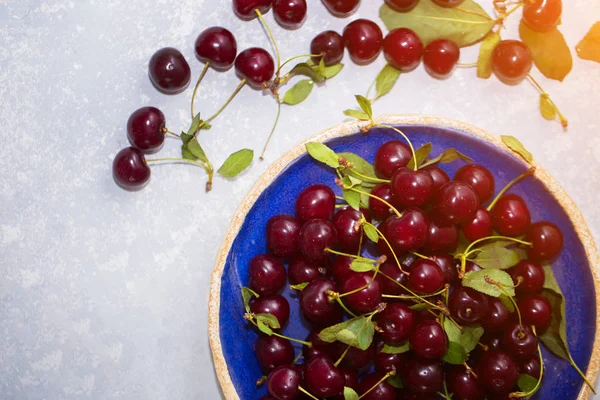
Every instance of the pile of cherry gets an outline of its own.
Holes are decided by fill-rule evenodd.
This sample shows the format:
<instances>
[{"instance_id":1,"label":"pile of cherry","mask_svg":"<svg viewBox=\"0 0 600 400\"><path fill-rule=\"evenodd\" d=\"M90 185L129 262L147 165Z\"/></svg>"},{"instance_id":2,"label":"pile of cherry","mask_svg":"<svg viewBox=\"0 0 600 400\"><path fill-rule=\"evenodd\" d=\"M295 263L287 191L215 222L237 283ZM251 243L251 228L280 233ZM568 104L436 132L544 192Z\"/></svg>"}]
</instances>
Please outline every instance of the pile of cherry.
<instances>
[{"instance_id":1,"label":"pile of cherry","mask_svg":"<svg viewBox=\"0 0 600 400\"><path fill-rule=\"evenodd\" d=\"M266 225L267 254L258 255L249 262L248 288L244 288L247 311L245 318L259 329L254 349L259 366L264 373L269 394L260 400L321 399L357 399L372 400L449 398L463 400L523 398L530 395L517 387L518 378L524 374L539 382L544 371L537 338L549 327L552 315L551 304L541 293L546 277L541 263L554 259L563 249L563 236L558 227L547 221L532 223L526 202L519 196L502 190L494 200L495 178L483 165L467 164L460 168L452 180L437 164L421 168L406 168L413 155L405 143L393 140L383 144L376 153L374 163L377 184L371 190L368 203L358 210L342 203L329 186L318 184L305 188L296 198L295 215L276 215ZM457 251L461 234L471 244L514 238L524 257L508 271L514 283L509 285L516 293L509 308L501 299L462 285L462 277L483 268L470 260L463 266ZM468 351L468 360L458 365L446 361L451 346L443 320L459 329L482 327L484 333ZM331 340L334 325L352 320L372 325L375 334L367 349ZM288 282L297 293L302 316L313 328L307 338L289 338L282 333L290 316L290 303L280 294ZM370 269L356 270L366 248L370 254L381 254ZM369 238L368 225L378 230L379 239L376 244ZM301 356L296 359L292 342L303 343ZM364 326L358 330L347 327L360 337ZM491 211L484 204L492 204Z\"/></svg>"}]
</instances>

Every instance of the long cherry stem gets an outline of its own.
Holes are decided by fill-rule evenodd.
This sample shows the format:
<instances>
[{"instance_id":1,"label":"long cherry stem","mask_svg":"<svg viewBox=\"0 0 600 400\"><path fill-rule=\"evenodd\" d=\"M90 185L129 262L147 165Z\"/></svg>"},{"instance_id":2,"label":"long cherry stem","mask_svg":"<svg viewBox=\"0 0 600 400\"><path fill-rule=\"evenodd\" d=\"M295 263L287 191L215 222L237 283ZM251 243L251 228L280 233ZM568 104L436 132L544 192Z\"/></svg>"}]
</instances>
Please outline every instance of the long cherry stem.
<instances>
[{"instance_id":1,"label":"long cherry stem","mask_svg":"<svg viewBox=\"0 0 600 400\"><path fill-rule=\"evenodd\" d=\"M349 350L352 346L348 345L346 349L345 350L334 364L335 367L337 367L341 362L347 354Z\"/></svg>"},{"instance_id":2,"label":"long cherry stem","mask_svg":"<svg viewBox=\"0 0 600 400\"><path fill-rule=\"evenodd\" d=\"M272 33L269 26L258 8L254 10L265 29L273 45L276 54L277 62L277 69L278 71L281 67L281 62L279 50L273 34Z\"/></svg>"},{"instance_id":3,"label":"long cherry stem","mask_svg":"<svg viewBox=\"0 0 600 400\"><path fill-rule=\"evenodd\" d=\"M311 398L315 400L319 400L319 399L300 386L298 386L299 391L300 391ZM257 12L259 11L257 10L256 10Z\"/></svg>"},{"instance_id":4,"label":"long cherry stem","mask_svg":"<svg viewBox=\"0 0 600 400\"><path fill-rule=\"evenodd\" d=\"M296 59L307 57L316 57L323 56L320 54L301 54L303 55L298 55L290 58L283 62L279 68L276 72L276 76L279 76L281 69L290 62Z\"/></svg>"},{"instance_id":5,"label":"long cherry stem","mask_svg":"<svg viewBox=\"0 0 600 400\"><path fill-rule=\"evenodd\" d=\"M278 99L277 104L277 112L275 121L270 133L264 146L261 155L259 159L262 161L266 152L267 148L274 133L278 124L281 112L281 103Z\"/></svg>"},{"instance_id":6,"label":"long cherry stem","mask_svg":"<svg viewBox=\"0 0 600 400\"><path fill-rule=\"evenodd\" d=\"M369 225L377 232L381 239L383 239L393 256L398 266L398 267L403 274L408 275L408 273L403 270L402 266L393 249L391 245L387 239L379 229L372 224L368 222L364 223Z\"/></svg>"},{"instance_id":7,"label":"long cherry stem","mask_svg":"<svg viewBox=\"0 0 600 400\"><path fill-rule=\"evenodd\" d=\"M536 169L535 167L532 167L508 183L497 195L489 205L487 208L487 212L491 211L500 198L515 184L526 177L534 174Z\"/></svg>"},{"instance_id":8,"label":"long cherry stem","mask_svg":"<svg viewBox=\"0 0 600 400\"><path fill-rule=\"evenodd\" d=\"M359 399L364 397L370 393L372 391L379 385L389 378L390 376L394 376L396 373L394 369L393 371L389 372L384 376L374 385L369 389L361 395L360 394Z\"/></svg>"},{"instance_id":9,"label":"long cherry stem","mask_svg":"<svg viewBox=\"0 0 600 400\"><path fill-rule=\"evenodd\" d=\"M399 218L403 215L395 208L395 207L385 200L381 198L370 193L359 190L353 187L348 189L349 190L356 192L360 194L363 194L371 198L373 198L380 201L390 208Z\"/></svg>"},{"instance_id":10,"label":"long cherry stem","mask_svg":"<svg viewBox=\"0 0 600 400\"><path fill-rule=\"evenodd\" d=\"M163 128L163 132L166 134L170 135L178 139L181 139L180 135L177 134L171 131L166 128Z\"/></svg>"},{"instance_id":11,"label":"long cherry stem","mask_svg":"<svg viewBox=\"0 0 600 400\"><path fill-rule=\"evenodd\" d=\"M563 127L563 128L567 128L568 126L568 121L566 117L562 114L560 110L552 100L549 94L546 92L544 90L531 74L527 74L530 81L551 104L556 112Z\"/></svg>"},{"instance_id":12,"label":"long cherry stem","mask_svg":"<svg viewBox=\"0 0 600 400\"><path fill-rule=\"evenodd\" d=\"M213 115L206 120L202 121L199 125L195 133L193 134L195 135L200 131L203 126L209 123L219 116L224 109L228 106L235 97L241 90L245 85L246 83L246 79L242 79L240 83L229 98Z\"/></svg>"},{"instance_id":13,"label":"long cherry stem","mask_svg":"<svg viewBox=\"0 0 600 400\"><path fill-rule=\"evenodd\" d=\"M390 125L384 124L377 124L373 126L385 127L393 130L402 136L406 141L410 148L412 155L412 159L415 160L414 164L414 170L417 171L418 169L416 153L411 141L409 139L403 132L396 128Z\"/></svg>"},{"instance_id":14,"label":"long cherry stem","mask_svg":"<svg viewBox=\"0 0 600 400\"><path fill-rule=\"evenodd\" d=\"M210 64L210 61L206 61L206 62L202 71L197 81L192 94L191 105L191 114L192 120L195 116L194 109L195 100L198 88L199 88L200 84L207 72Z\"/></svg>"},{"instance_id":15,"label":"long cherry stem","mask_svg":"<svg viewBox=\"0 0 600 400\"><path fill-rule=\"evenodd\" d=\"M355 175L364 180L370 181L376 183L388 183L388 185L391 181L389 180L372 177L365 175L357 171L353 168L350 168L350 172Z\"/></svg>"},{"instance_id":16,"label":"long cherry stem","mask_svg":"<svg viewBox=\"0 0 600 400\"><path fill-rule=\"evenodd\" d=\"M305 345L312 348L312 343L310 342L305 341L293 338L283 335L280 334L276 332L272 331L271 335L275 336L304 345ZM251 314L245 314L249 317L244 318L249 321L254 325L258 327L258 323L255 321L255 317Z\"/></svg>"}]
</instances>

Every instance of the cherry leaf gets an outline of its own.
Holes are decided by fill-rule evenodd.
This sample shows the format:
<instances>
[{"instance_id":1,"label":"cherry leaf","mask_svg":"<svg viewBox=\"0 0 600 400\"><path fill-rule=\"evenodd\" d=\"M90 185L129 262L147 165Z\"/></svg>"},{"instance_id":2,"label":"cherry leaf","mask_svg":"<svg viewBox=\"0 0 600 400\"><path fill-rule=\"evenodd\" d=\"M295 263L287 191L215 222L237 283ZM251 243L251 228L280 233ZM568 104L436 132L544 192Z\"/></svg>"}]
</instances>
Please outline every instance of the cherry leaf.
<instances>
[{"instance_id":1,"label":"cherry leaf","mask_svg":"<svg viewBox=\"0 0 600 400\"><path fill-rule=\"evenodd\" d=\"M277 319L274 315L266 313L259 313L261 314L256 314L255 317L257 321L262 321L264 324L273 329L279 329L280 325Z\"/></svg>"},{"instance_id":2,"label":"cherry leaf","mask_svg":"<svg viewBox=\"0 0 600 400\"><path fill-rule=\"evenodd\" d=\"M331 343L337 340L344 343L362 350L366 350L372 343L374 332L373 324L370 319L364 316L360 316L345 321L341 323L326 328L319 333L319 338L326 342Z\"/></svg>"},{"instance_id":3,"label":"cherry leaf","mask_svg":"<svg viewBox=\"0 0 600 400\"><path fill-rule=\"evenodd\" d=\"M474 350L484 333L484 329L482 327L474 326L465 326L462 331L459 342L465 349L467 353L468 353Z\"/></svg>"},{"instance_id":4,"label":"cherry leaf","mask_svg":"<svg viewBox=\"0 0 600 400\"><path fill-rule=\"evenodd\" d=\"M318 142L305 143L305 147L310 156L316 160L325 164L332 168L336 168L340 167L338 155L326 145L322 143Z\"/></svg>"},{"instance_id":5,"label":"cherry leaf","mask_svg":"<svg viewBox=\"0 0 600 400\"><path fill-rule=\"evenodd\" d=\"M382 353L389 354L400 354L408 352L410 349L410 345L408 341L405 342L399 345L395 345L385 344L381 350L380 352Z\"/></svg>"},{"instance_id":6,"label":"cherry leaf","mask_svg":"<svg viewBox=\"0 0 600 400\"><path fill-rule=\"evenodd\" d=\"M533 160L533 156L524 146L518 139L513 136L501 136L502 140L506 146L519 155L526 161L531 164Z\"/></svg>"},{"instance_id":7,"label":"cherry leaf","mask_svg":"<svg viewBox=\"0 0 600 400\"><path fill-rule=\"evenodd\" d=\"M438 156L432 159L425 162L421 166L421 168L432 165L437 164L443 164L452 162L456 160L462 160L468 162L474 162L470 157L463 154L454 148L450 148L445 150Z\"/></svg>"},{"instance_id":8,"label":"cherry leaf","mask_svg":"<svg viewBox=\"0 0 600 400\"><path fill-rule=\"evenodd\" d=\"M350 266L350 270L357 272L368 272L374 270L375 268L372 261L368 261L359 259L354 259Z\"/></svg>"},{"instance_id":9,"label":"cherry leaf","mask_svg":"<svg viewBox=\"0 0 600 400\"><path fill-rule=\"evenodd\" d=\"M519 388L522 392L527 393L533 392L533 390L537 387L538 381L538 380L531 376L527 374L520 374L518 379L518 383L517 383Z\"/></svg>"},{"instance_id":10,"label":"cherry leaf","mask_svg":"<svg viewBox=\"0 0 600 400\"><path fill-rule=\"evenodd\" d=\"M388 377L386 381L388 383L394 387L400 389L404 388L401 378L399 374L396 374L396 375Z\"/></svg>"},{"instance_id":11,"label":"cherry leaf","mask_svg":"<svg viewBox=\"0 0 600 400\"><path fill-rule=\"evenodd\" d=\"M447 336L449 341L459 343L461 335L461 331L458 327L453 321L448 318L445 318L443 324L443 328L446 333Z\"/></svg>"},{"instance_id":12,"label":"cherry leaf","mask_svg":"<svg viewBox=\"0 0 600 400\"><path fill-rule=\"evenodd\" d=\"M314 86L313 81L309 79L305 79L298 82L291 88L287 91L283 98L282 102L289 105L295 105L300 103L306 99L311 92Z\"/></svg>"},{"instance_id":13,"label":"cherry leaf","mask_svg":"<svg viewBox=\"0 0 600 400\"><path fill-rule=\"evenodd\" d=\"M498 285L490 282L491 279L501 285L502 285L504 291L513 298L515 294L514 289L514 284L510 275L502 270L490 269L486 270L473 271L466 273L462 281L463 286L469 287L476 290L493 297L498 297L505 292L503 292Z\"/></svg>"},{"instance_id":14,"label":"cherry leaf","mask_svg":"<svg viewBox=\"0 0 600 400\"><path fill-rule=\"evenodd\" d=\"M389 64L386 64L376 77L376 95L375 100L387 94L391 91L402 72L400 71Z\"/></svg>"},{"instance_id":15,"label":"cherry leaf","mask_svg":"<svg viewBox=\"0 0 600 400\"><path fill-rule=\"evenodd\" d=\"M568 347L568 343L566 325L566 306L564 296L560 287L554 275L552 268L548 265L543 266L545 276L544 289L541 294L550 302L552 311L550 325L548 329L539 337L542 342L551 352L560 357L565 359L569 359L570 353Z\"/></svg>"},{"instance_id":16,"label":"cherry leaf","mask_svg":"<svg viewBox=\"0 0 600 400\"><path fill-rule=\"evenodd\" d=\"M203 162L208 162L208 159L205 152L199 143L197 139L198 138L193 137L187 144L187 148L192 155L197 159Z\"/></svg>"},{"instance_id":17,"label":"cherry leaf","mask_svg":"<svg viewBox=\"0 0 600 400\"><path fill-rule=\"evenodd\" d=\"M491 30L496 22L486 13L482 7L472 0L466 0L458 7L452 8L440 7L431 0L420 0L412 10L407 12L397 12L385 4L380 8L380 17L389 31L402 27L412 29L421 39L425 46L436 39L448 39L456 42L458 46L464 47L483 39Z\"/></svg>"},{"instance_id":18,"label":"cherry leaf","mask_svg":"<svg viewBox=\"0 0 600 400\"><path fill-rule=\"evenodd\" d=\"M355 390L349 387L344 387L344 393L343 391L344 399L345 400L359 400L359 397Z\"/></svg>"},{"instance_id":19,"label":"cherry leaf","mask_svg":"<svg viewBox=\"0 0 600 400\"><path fill-rule=\"evenodd\" d=\"M376 230L372 225L368 224L363 224L363 229L366 235L369 239L375 243L378 243L379 239L379 235Z\"/></svg>"},{"instance_id":20,"label":"cherry leaf","mask_svg":"<svg viewBox=\"0 0 600 400\"><path fill-rule=\"evenodd\" d=\"M484 269L507 269L516 265L521 259L519 253L514 250L507 248L508 246L513 245L513 241L506 241L498 240L486 244L478 248L479 251L474 258L474 262Z\"/></svg>"},{"instance_id":21,"label":"cherry leaf","mask_svg":"<svg viewBox=\"0 0 600 400\"><path fill-rule=\"evenodd\" d=\"M540 95L540 111L543 117L548 120L552 120L556 119L557 115L556 107L555 106L550 99L548 94L544 93Z\"/></svg>"},{"instance_id":22,"label":"cherry leaf","mask_svg":"<svg viewBox=\"0 0 600 400\"><path fill-rule=\"evenodd\" d=\"M432 306L426 303L418 303L420 304L416 304L409 306L410 309L416 311L421 311L428 310L433 308Z\"/></svg>"},{"instance_id":23,"label":"cherry leaf","mask_svg":"<svg viewBox=\"0 0 600 400\"><path fill-rule=\"evenodd\" d=\"M290 288L297 291L301 291L306 288L307 285L308 287L309 282L305 282L295 285L291 285Z\"/></svg>"},{"instance_id":24,"label":"cherry leaf","mask_svg":"<svg viewBox=\"0 0 600 400\"><path fill-rule=\"evenodd\" d=\"M568 75L571 70L573 65L573 61L570 49L561 32L557 28L547 32L537 32L530 28L521 20L519 28L520 37L530 49L536 66L547 78L562 81Z\"/></svg>"},{"instance_id":25,"label":"cherry leaf","mask_svg":"<svg viewBox=\"0 0 600 400\"><path fill-rule=\"evenodd\" d=\"M249 304L250 300L254 297L258 298L259 296L256 292L247 287L243 286L241 292L242 290L242 295L244 307L247 313L251 312L250 311Z\"/></svg>"},{"instance_id":26,"label":"cherry leaf","mask_svg":"<svg viewBox=\"0 0 600 400\"><path fill-rule=\"evenodd\" d=\"M273 334L273 330L269 327L261 320L257 320L257 326L260 331L265 334L269 336L272 336Z\"/></svg>"},{"instance_id":27,"label":"cherry leaf","mask_svg":"<svg viewBox=\"0 0 600 400\"><path fill-rule=\"evenodd\" d=\"M247 149L243 149L231 154L226 160L223 164L218 170L217 173L227 178L232 178L236 176L242 172L249 167L253 159L254 154L253 150Z\"/></svg>"},{"instance_id":28,"label":"cherry leaf","mask_svg":"<svg viewBox=\"0 0 600 400\"><path fill-rule=\"evenodd\" d=\"M513 303L508 296L507 296L503 294L499 296L499 299L501 302L507 309L510 313L514 313L515 312L515 308Z\"/></svg>"},{"instance_id":29,"label":"cherry leaf","mask_svg":"<svg viewBox=\"0 0 600 400\"><path fill-rule=\"evenodd\" d=\"M360 209L360 203L361 199L360 197L360 193L351 190L345 189L343 191L343 195L344 199L353 209L358 210Z\"/></svg>"},{"instance_id":30,"label":"cherry leaf","mask_svg":"<svg viewBox=\"0 0 600 400\"><path fill-rule=\"evenodd\" d=\"M452 341L449 341L448 345L448 349L442 360L450 364L456 365L460 365L464 364L467 360L467 354L463 346L459 344Z\"/></svg>"},{"instance_id":31,"label":"cherry leaf","mask_svg":"<svg viewBox=\"0 0 600 400\"><path fill-rule=\"evenodd\" d=\"M421 165L426 159L429 155L432 149L432 144L429 142L422 146L418 149L415 152L415 154L417 162L417 167ZM412 157L407 166L408 169L413 169L415 165L415 161Z\"/></svg>"},{"instance_id":32,"label":"cherry leaf","mask_svg":"<svg viewBox=\"0 0 600 400\"><path fill-rule=\"evenodd\" d=\"M339 63L329 66L325 67L323 74L324 75L326 79L330 79L336 76L343 69L344 65L345 64Z\"/></svg>"},{"instance_id":33,"label":"cherry leaf","mask_svg":"<svg viewBox=\"0 0 600 400\"><path fill-rule=\"evenodd\" d=\"M193 117L191 125L187 133L187 135L189 135L193 136L198 130L201 120L200 113L198 113Z\"/></svg>"},{"instance_id":34,"label":"cherry leaf","mask_svg":"<svg viewBox=\"0 0 600 400\"><path fill-rule=\"evenodd\" d=\"M317 66L311 65L308 63L304 62L296 65L292 69L289 73L291 75L301 75L306 76L312 79L316 83L323 82L326 78L325 76L316 70Z\"/></svg>"},{"instance_id":35,"label":"cherry leaf","mask_svg":"<svg viewBox=\"0 0 600 400\"><path fill-rule=\"evenodd\" d=\"M190 160L196 160L196 157L191 153L186 144L184 144L181 146L182 158Z\"/></svg>"},{"instance_id":36,"label":"cherry leaf","mask_svg":"<svg viewBox=\"0 0 600 400\"><path fill-rule=\"evenodd\" d=\"M369 119L372 119L373 114L370 100L369 100L363 96L359 95L355 95L356 100L363 112L367 115Z\"/></svg>"},{"instance_id":37,"label":"cherry leaf","mask_svg":"<svg viewBox=\"0 0 600 400\"><path fill-rule=\"evenodd\" d=\"M354 176L358 176L357 173L365 176L373 178L377 178L374 169L373 165L368 162L361 157L353 153L344 152L338 154L340 165L340 166L344 168L340 171L345 175ZM365 188L369 188L374 187L376 183L362 180L361 187ZM352 165L348 165L342 158L351 164Z\"/></svg>"},{"instance_id":38,"label":"cherry leaf","mask_svg":"<svg viewBox=\"0 0 600 400\"><path fill-rule=\"evenodd\" d=\"M490 32L484 39L481 44L477 63L477 76L480 78L486 79L490 77L492 73L492 62L491 60L493 51L500 42L501 38L498 32Z\"/></svg>"},{"instance_id":39,"label":"cherry leaf","mask_svg":"<svg viewBox=\"0 0 600 400\"><path fill-rule=\"evenodd\" d=\"M343 112L345 116L346 116L360 120L368 120L370 119L368 115L362 111L352 109L348 109Z\"/></svg>"},{"instance_id":40,"label":"cherry leaf","mask_svg":"<svg viewBox=\"0 0 600 400\"><path fill-rule=\"evenodd\" d=\"M586 35L579 43L576 47L576 50L580 58L593 61L600 62L600 22L596 22L589 31Z\"/></svg>"}]
</instances>

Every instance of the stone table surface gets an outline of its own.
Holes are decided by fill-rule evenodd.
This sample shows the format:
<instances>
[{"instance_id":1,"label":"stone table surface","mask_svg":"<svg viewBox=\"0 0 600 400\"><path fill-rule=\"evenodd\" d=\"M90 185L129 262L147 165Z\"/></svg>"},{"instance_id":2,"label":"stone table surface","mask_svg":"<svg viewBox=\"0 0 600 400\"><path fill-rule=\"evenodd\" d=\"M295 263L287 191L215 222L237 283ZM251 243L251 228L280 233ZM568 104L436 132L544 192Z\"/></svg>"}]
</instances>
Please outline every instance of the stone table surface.
<instances>
[{"instance_id":1,"label":"stone table surface","mask_svg":"<svg viewBox=\"0 0 600 400\"><path fill-rule=\"evenodd\" d=\"M0 0L0 150L0 399L220 399L207 338L207 307L210 275L215 257L236 206L268 165L290 147L318 131L344 121L341 111L354 106L353 94L364 92L385 62L382 56L370 66L358 67L346 59L346 67L340 75L313 92L305 103L283 111L281 123L264 162L257 162L237 180L229 182L217 177L212 194L205 195L203 170L184 165L166 165L153 168L152 183L144 190L133 194L118 189L111 176L111 161L118 150L126 146L125 124L129 114L140 106L153 105L163 110L172 131L189 124L190 88L178 96L163 96L152 87L147 76L147 62L155 50L168 45L182 49L196 77L202 66L194 59L193 42L200 31L208 26L223 25L235 33L240 49L252 46L271 47L258 21L242 22L233 15L230 0ZM570 120L568 132L539 116L537 92L527 83L508 88L495 79L477 80L474 69L460 68L445 82L430 78L422 68L402 76L392 93L376 103L375 113L416 113L440 115L466 121L493 133L515 135L560 182L582 210L597 241L600 236L600 210L598 206L600 147L598 110L600 65L575 58L573 70L563 83L548 80L533 72ZM244 147L260 150L275 116L275 104L270 97L246 88L201 139L217 166L232 152ZM364 0L357 14L347 20L332 18L318 0L309 0L309 16L302 30L288 32L276 26L271 12L267 16L285 58L307 52L310 39L324 29L342 30L348 20L363 17L376 19L381 1ZM562 30L572 49L600 16L600 2L570 0L564 10ZM238 83L233 71L218 74L210 70L198 96L198 107L207 116L220 106ZM178 144L170 138L160 155L178 156ZM464 49L461 62L475 61L475 48ZM515 20L507 26L504 37L517 37Z\"/></svg>"}]
</instances>

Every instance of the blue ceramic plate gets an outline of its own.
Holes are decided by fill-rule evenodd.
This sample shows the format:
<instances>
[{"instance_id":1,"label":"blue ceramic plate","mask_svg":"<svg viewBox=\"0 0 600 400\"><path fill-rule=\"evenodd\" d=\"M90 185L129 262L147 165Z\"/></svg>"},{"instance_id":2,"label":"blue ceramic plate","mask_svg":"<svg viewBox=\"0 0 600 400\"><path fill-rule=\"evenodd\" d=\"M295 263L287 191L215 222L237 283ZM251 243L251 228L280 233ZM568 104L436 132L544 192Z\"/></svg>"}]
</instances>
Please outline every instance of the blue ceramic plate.
<instances>
[{"instance_id":1,"label":"blue ceramic plate","mask_svg":"<svg viewBox=\"0 0 600 400\"><path fill-rule=\"evenodd\" d=\"M226 399L254 400L267 393L264 385L258 390L255 383L261 375L252 347L258 335L243 318L244 311L240 290L247 282L247 268L249 260L256 255L266 252L265 227L270 217L283 213L294 214L295 199L302 189L314 183L325 183L338 192L332 170L313 161L305 152L303 143L286 154L267 171L251 191L236 213L218 258L211 285L209 333L217 374ZM566 297L569 345L575 362L585 371L589 369L588 377L593 382L598 369L599 343L595 344L596 330L596 308L598 283L594 266L598 257L593 240L578 209L560 187L542 168L538 167L535 179L515 186L511 191L523 197L528 204L533 221L548 220L558 225L564 234L565 246L560 256L553 264L555 275ZM430 141L433 145L432 155L438 155L443 149L454 147L493 171L498 189L529 168L520 159L506 149L499 139L473 127L451 120L429 117L407 116L387 116L378 121L394 124L409 136L416 148ZM376 149L385 142L399 137L389 129L374 129L367 134L359 133L359 123L347 123L324 132L307 141L324 141L336 152L354 152L372 163ZM547 368L541 389L534 398L570 400L589 398L588 390L582 387L582 380L568 363L544 350L544 357ZM305 338L309 330L301 322L297 298L289 288L284 293L291 307L290 321L284 333L292 337ZM451 177L461 165L461 161L442 166Z\"/></svg>"}]
</instances>

